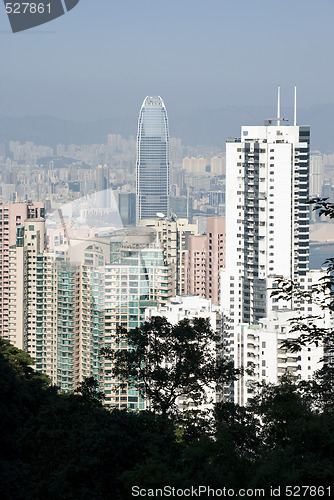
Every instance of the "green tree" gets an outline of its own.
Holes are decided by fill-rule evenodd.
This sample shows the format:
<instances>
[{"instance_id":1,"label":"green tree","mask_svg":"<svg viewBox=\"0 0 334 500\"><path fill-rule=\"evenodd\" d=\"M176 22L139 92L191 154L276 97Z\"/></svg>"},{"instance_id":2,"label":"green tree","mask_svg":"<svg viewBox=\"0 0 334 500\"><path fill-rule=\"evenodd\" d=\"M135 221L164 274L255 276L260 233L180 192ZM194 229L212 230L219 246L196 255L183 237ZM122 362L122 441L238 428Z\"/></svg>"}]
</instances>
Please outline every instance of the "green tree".
<instances>
[{"instance_id":1,"label":"green tree","mask_svg":"<svg viewBox=\"0 0 334 500\"><path fill-rule=\"evenodd\" d=\"M34 371L31 367L33 360L28 354L15 347L0 336L0 479L0 492L1 498L15 499L26 498L22 492L26 478L27 465L21 455L18 443L19 435L31 416L36 414L41 406L55 394L55 390L49 387L50 381L46 376Z\"/></svg>"},{"instance_id":2,"label":"green tree","mask_svg":"<svg viewBox=\"0 0 334 500\"><path fill-rule=\"evenodd\" d=\"M78 386L74 391L74 395L75 394L81 395L84 401L92 404L101 405L105 398L105 394L99 389L99 384L97 380L93 377L86 377Z\"/></svg>"},{"instance_id":3,"label":"green tree","mask_svg":"<svg viewBox=\"0 0 334 500\"><path fill-rule=\"evenodd\" d=\"M31 368L33 361L26 353L14 347L7 341L0 339L0 497L6 500L58 499L89 500L102 498L120 500L131 498L131 477L136 478L136 470L147 471L146 484L150 482L150 462L156 467L156 482L163 481L164 476L158 477L159 471L165 470L171 478L178 475L176 459L182 446L176 442L174 425L171 420L148 412L135 413L117 410L110 412L94 399L96 383L90 380L83 382L79 395L58 393L56 387L50 387L48 379Z\"/></svg>"},{"instance_id":4,"label":"green tree","mask_svg":"<svg viewBox=\"0 0 334 500\"><path fill-rule=\"evenodd\" d=\"M182 488L198 484L219 488L223 485L234 488L269 487L276 484L289 485L296 484L329 485L334 476L334 421L329 402L330 396L326 391L327 405L319 412L315 404L317 400L313 392L319 389L315 381L296 384L284 379L279 386L263 387L258 397L246 408L229 403L216 404L213 419L204 425L190 418L189 424L173 413L166 415L145 411L136 413L116 410L110 411L90 398L95 391L96 383L89 384L87 396L57 393L56 388L50 387L46 379L31 369L29 356L0 339L0 496L7 500L58 499L77 500L107 499L124 500L132 498L131 487L136 484L144 488L160 488L167 484Z\"/></svg>"},{"instance_id":5,"label":"green tree","mask_svg":"<svg viewBox=\"0 0 334 500\"><path fill-rule=\"evenodd\" d=\"M177 398L186 399L193 408L207 402L208 387L220 386L235 379L239 372L234 369L232 364L219 354L221 338L210 327L209 321L203 318L185 319L174 325L170 324L165 317L154 317L149 321L145 322L138 328L127 331L122 328L118 328L117 333L118 348L114 350L109 348L103 349L102 354L113 362L113 376L122 384L137 388L143 397L148 400L153 411L163 414L173 413L177 412Z\"/></svg>"},{"instance_id":6,"label":"green tree","mask_svg":"<svg viewBox=\"0 0 334 500\"><path fill-rule=\"evenodd\" d=\"M268 488L274 485L305 485L328 486L333 481L334 473L334 441L333 437L334 423L332 416L325 410L319 413L312 403L314 399L314 388L311 383L307 381L300 385L286 377L277 385L264 385L257 396L250 403L248 410L253 414L260 424L257 428L257 436L261 443L257 450L253 466L253 473L249 484L253 487L263 487Z\"/></svg>"}]
</instances>

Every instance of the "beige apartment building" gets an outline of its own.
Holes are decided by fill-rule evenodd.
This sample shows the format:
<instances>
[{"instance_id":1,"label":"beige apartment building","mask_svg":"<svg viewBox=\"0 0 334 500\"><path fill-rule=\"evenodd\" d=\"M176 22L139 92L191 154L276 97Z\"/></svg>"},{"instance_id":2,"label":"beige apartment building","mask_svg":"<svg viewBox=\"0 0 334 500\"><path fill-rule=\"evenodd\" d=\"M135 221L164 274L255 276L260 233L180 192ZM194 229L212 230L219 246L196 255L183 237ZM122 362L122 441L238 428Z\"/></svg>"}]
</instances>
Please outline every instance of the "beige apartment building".
<instances>
[{"instance_id":1,"label":"beige apartment building","mask_svg":"<svg viewBox=\"0 0 334 500\"><path fill-rule=\"evenodd\" d=\"M44 217L44 203L40 202L28 202L26 203L11 203L7 205L0 204L0 334L5 338L9 339L8 311L9 301L9 248L16 243L17 227L23 224L26 219L34 219L40 217Z\"/></svg>"},{"instance_id":2,"label":"beige apartment building","mask_svg":"<svg viewBox=\"0 0 334 500\"><path fill-rule=\"evenodd\" d=\"M164 252L165 264L171 266L173 280L172 287L172 296L185 294L185 255L188 244L188 240L191 235L198 235L198 228L197 224L190 224L187 218L178 218L174 217L159 217L155 219L148 219L140 221L140 225L151 229L157 234L158 240Z\"/></svg>"},{"instance_id":3,"label":"beige apartment building","mask_svg":"<svg viewBox=\"0 0 334 500\"><path fill-rule=\"evenodd\" d=\"M198 295L207 299L211 299L213 304L219 304L220 294L219 280L220 272L225 266L225 242L226 238L225 231L225 217L207 217L207 235L197 236L190 235L188 239L188 249L185 253L185 294Z\"/></svg>"}]
</instances>

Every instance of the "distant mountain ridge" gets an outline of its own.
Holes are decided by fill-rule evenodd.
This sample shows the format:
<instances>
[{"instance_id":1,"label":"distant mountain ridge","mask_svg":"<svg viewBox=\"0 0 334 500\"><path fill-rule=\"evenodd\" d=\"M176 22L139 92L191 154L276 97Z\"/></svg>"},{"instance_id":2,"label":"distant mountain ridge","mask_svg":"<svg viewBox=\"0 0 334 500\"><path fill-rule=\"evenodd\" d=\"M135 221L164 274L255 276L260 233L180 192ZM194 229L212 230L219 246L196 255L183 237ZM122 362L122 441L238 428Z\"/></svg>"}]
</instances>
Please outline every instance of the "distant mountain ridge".
<instances>
[{"instance_id":1,"label":"distant mountain ridge","mask_svg":"<svg viewBox=\"0 0 334 500\"><path fill-rule=\"evenodd\" d=\"M0 117L0 143L5 143L11 140L22 142L31 141L36 144L54 146L60 143L67 144L82 144L105 143L108 134L120 134L126 138L130 135L135 136L137 131L137 115L118 118L113 118L83 123L78 123L50 116ZM169 111L170 136L180 138L185 146L203 145L220 147L225 150L225 141L228 136L239 137L241 125L262 125L267 118L274 118L272 107L266 106L239 106L231 105L218 109L206 109L176 115L173 111ZM323 153L334 152L334 127L333 123L334 109L334 104L322 104L298 110L297 119L299 125L311 125L311 149L318 149ZM282 108L282 116L290 119L289 123L292 123L293 108Z\"/></svg>"}]
</instances>

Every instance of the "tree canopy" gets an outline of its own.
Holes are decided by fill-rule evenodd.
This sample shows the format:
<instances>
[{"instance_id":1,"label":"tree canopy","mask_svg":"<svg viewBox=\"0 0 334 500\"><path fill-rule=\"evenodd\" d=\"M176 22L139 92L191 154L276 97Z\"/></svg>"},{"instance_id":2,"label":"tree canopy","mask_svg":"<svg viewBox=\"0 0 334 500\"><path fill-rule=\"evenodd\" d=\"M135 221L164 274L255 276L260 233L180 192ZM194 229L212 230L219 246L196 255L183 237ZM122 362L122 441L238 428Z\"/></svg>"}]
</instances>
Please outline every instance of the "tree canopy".
<instances>
[{"instance_id":1,"label":"tree canopy","mask_svg":"<svg viewBox=\"0 0 334 500\"><path fill-rule=\"evenodd\" d=\"M202 318L184 319L173 325L163 317L154 317L137 328L127 331L123 328L118 328L117 335L118 348L114 349L110 348L103 349L102 354L113 362L113 375L121 384L136 388L148 402L149 407L154 411L163 414L176 412L180 401L193 408L210 402L208 395L219 386L232 381L239 372L234 369L232 363L226 360L221 353L221 337L211 329L209 320Z\"/></svg>"},{"instance_id":2,"label":"tree canopy","mask_svg":"<svg viewBox=\"0 0 334 500\"><path fill-rule=\"evenodd\" d=\"M167 484L179 489L205 484L213 488L264 488L268 494L271 485L310 485L329 486L334 477L334 439L333 394L319 395L319 386L314 381L296 385L286 379L276 386L264 386L248 407L240 407L232 403L218 403L210 422L206 427L191 419L183 420L181 432L177 416L171 413L164 415L148 411L132 412L106 409L89 396L58 393L45 378L31 369L29 357L0 338L0 496L6 500L43 500L47 498L54 500L96 500L100 499L125 500L132 498L132 487L137 484L142 488L162 488Z\"/></svg>"}]
</instances>

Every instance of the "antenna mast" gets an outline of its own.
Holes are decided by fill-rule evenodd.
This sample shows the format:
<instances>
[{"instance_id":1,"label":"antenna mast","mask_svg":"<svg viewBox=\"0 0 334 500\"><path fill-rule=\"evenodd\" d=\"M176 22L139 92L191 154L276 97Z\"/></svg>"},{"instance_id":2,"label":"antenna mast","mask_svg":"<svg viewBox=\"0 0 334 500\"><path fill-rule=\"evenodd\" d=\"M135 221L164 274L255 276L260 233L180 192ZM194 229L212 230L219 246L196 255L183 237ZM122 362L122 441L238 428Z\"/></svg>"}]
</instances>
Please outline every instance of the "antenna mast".
<instances>
[{"instance_id":1,"label":"antenna mast","mask_svg":"<svg viewBox=\"0 0 334 500\"><path fill-rule=\"evenodd\" d=\"M296 86L295 84L294 91L294 126L296 126L296 122L297 108L297 91Z\"/></svg>"}]
</instances>

